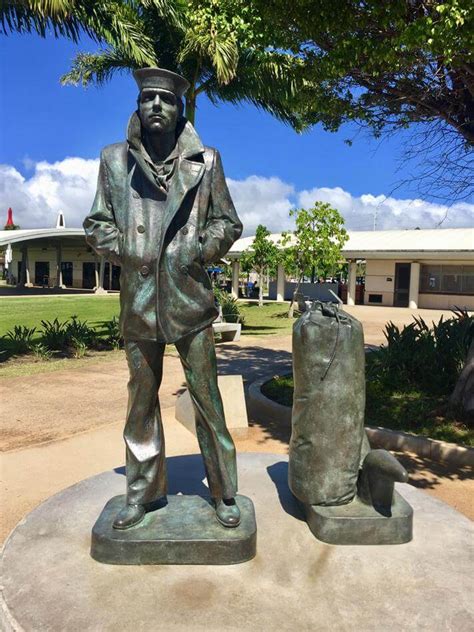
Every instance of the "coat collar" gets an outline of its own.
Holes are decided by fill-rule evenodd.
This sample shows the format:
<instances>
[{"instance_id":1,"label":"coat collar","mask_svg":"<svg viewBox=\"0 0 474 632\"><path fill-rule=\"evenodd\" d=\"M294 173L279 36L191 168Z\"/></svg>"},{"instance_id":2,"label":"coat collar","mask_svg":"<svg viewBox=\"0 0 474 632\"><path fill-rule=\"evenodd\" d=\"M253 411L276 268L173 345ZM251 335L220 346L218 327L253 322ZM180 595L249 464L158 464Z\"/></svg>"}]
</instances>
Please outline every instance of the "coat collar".
<instances>
[{"instance_id":1,"label":"coat collar","mask_svg":"<svg viewBox=\"0 0 474 632\"><path fill-rule=\"evenodd\" d=\"M170 183L163 218L163 234L165 233L187 194L192 189L199 185L204 173L205 166L202 156L204 148L193 126L186 119L182 118L177 129L177 141L176 145L177 151L177 167ZM135 112L129 122L127 138L129 149L137 164L151 183L156 187L157 185L150 168L147 163L149 159L143 150L141 124L137 112ZM172 152L167 160L174 156Z\"/></svg>"}]
</instances>

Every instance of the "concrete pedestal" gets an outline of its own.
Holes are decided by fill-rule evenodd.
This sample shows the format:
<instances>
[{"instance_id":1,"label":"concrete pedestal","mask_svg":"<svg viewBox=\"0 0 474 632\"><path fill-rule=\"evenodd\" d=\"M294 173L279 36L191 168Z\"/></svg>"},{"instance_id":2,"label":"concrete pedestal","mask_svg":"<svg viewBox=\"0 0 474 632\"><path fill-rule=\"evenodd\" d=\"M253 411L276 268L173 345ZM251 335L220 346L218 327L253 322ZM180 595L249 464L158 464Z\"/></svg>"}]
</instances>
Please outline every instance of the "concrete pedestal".
<instances>
[{"instance_id":1,"label":"concrete pedestal","mask_svg":"<svg viewBox=\"0 0 474 632\"><path fill-rule=\"evenodd\" d=\"M248 420L242 375L218 375L218 386L221 394L227 427L232 437L242 439L247 438L248 434ZM195 413L191 398L187 389L177 397L175 408L175 418L188 430L197 437L196 426Z\"/></svg>"},{"instance_id":2,"label":"concrete pedestal","mask_svg":"<svg viewBox=\"0 0 474 632\"><path fill-rule=\"evenodd\" d=\"M281 455L244 453L239 456L239 491L254 500L258 525L257 555L252 561L232 566L115 566L100 564L90 557L90 531L107 500L124 491L125 482L122 469L90 478L50 498L22 520L4 546L2 576L3 592L1 629L9 631L91 632L175 630L291 631L297 630L378 632L382 630L443 631L470 632L474 626L474 607L472 598L473 522L446 505L409 485L396 485L415 512L413 541L396 546L331 546L315 539L287 487L287 461ZM200 455L168 458L170 493L207 494Z\"/></svg>"}]
</instances>

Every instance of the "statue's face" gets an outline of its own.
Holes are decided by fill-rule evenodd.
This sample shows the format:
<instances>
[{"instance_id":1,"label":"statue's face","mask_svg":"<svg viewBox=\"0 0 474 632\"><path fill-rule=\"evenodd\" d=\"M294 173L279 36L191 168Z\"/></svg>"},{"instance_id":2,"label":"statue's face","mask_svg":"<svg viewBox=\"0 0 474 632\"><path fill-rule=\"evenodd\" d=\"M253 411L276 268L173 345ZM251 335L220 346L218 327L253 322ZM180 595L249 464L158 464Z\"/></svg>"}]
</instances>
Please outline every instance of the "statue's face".
<instances>
[{"instance_id":1,"label":"statue's face","mask_svg":"<svg viewBox=\"0 0 474 632\"><path fill-rule=\"evenodd\" d=\"M168 133L175 130L179 116L179 106L178 99L174 93L160 88L146 88L140 93L139 106L139 113L141 122L145 132L152 134Z\"/></svg>"}]
</instances>

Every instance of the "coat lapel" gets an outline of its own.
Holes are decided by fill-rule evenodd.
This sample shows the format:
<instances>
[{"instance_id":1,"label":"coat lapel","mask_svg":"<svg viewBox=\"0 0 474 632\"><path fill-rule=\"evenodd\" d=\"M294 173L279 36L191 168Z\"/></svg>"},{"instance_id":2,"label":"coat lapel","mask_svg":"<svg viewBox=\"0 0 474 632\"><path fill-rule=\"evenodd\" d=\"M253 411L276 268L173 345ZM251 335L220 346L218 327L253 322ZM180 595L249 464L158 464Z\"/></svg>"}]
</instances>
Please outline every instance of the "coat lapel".
<instances>
[{"instance_id":1,"label":"coat lapel","mask_svg":"<svg viewBox=\"0 0 474 632\"><path fill-rule=\"evenodd\" d=\"M187 159L180 156L178 160L177 168L175 173L171 179L167 197L163 220L163 235L165 234L171 222L181 206L184 199L189 192L199 184L203 176L206 166L202 163Z\"/></svg>"},{"instance_id":2,"label":"coat lapel","mask_svg":"<svg viewBox=\"0 0 474 632\"><path fill-rule=\"evenodd\" d=\"M170 181L163 219L162 234L165 235L168 228L187 194L200 183L206 168L202 160L204 148L194 128L184 117L180 123L177 139L178 155L176 169ZM129 150L140 169L153 186L157 187L154 177L141 152L141 124L136 111L130 118L127 137L129 146ZM195 160L198 155L201 160Z\"/></svg>"}]
</instances>

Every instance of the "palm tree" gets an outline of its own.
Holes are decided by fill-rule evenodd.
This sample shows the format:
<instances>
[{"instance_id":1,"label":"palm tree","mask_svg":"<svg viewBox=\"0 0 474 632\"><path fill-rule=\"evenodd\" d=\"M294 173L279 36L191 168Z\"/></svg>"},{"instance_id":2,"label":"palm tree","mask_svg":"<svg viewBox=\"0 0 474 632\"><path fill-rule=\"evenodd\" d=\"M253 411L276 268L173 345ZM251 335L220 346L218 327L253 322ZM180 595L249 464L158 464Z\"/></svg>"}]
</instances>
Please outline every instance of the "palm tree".
<instances>
[{"instance_id":1,"label":"palm tree","mask_svg":"<svg viewBox=\"0 0 474 632\"><path fill-rule=\"evenodd\" d=\"M98 43L107 42L110 46L119 48L124 54L134 59L139 66L149 65L153 54L152 42L143 32L142 26L134 6L136 3L116 0L2 0L0 7L0 33L6 34L10 32L27 33L35 32L43 38L52 33L55 37L64 36L78 42L82 33L86 34ZM173 0L151 0L155 6L167 11L172 19L176 14Z\"/></svg>"},{"instance_id":2,"label":"palm tree","mask_svg":"<svg viewBox=\"0 0 474 632\"><path fill-rule=\"evenodd\" d=\"M213 104L223 100L234 103L249 102L269 112L279 119L299 130L303 127L292 106L301 84L301 63L295 56L270 48L271 32L246 0L130 0L102 2L75 3L71 0L74 18L104 46L98 53L79 53L74 60L71 70L61 79L63 83L87 85L91 83L101 84L109 80L115 72L122 72L145 66L163 66L184 76L191 82L186 97L186 117L194 124L198 96L205 93Z\"/></svg>"},{"instance_id":3,"label":"palm tree","mask_svg":"<svg viewBox=\"0 0 474 632\"><path fill-rule=\"evenodd\" d=\"M28 0L20 1L4 0L0 5L0 23L3 34L10 31L23 32L36 32L44 38L49 29L52 29L55 35L65 35L77 41L81 25L79 23L73 13L76 4L75 0Z\"/></svg>"}]
</instances>

